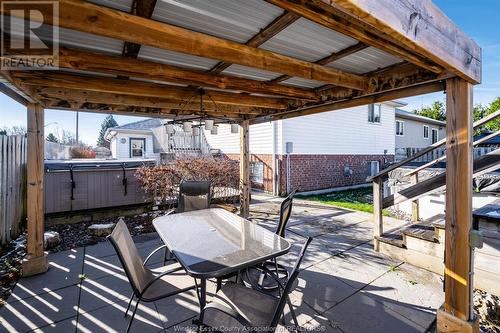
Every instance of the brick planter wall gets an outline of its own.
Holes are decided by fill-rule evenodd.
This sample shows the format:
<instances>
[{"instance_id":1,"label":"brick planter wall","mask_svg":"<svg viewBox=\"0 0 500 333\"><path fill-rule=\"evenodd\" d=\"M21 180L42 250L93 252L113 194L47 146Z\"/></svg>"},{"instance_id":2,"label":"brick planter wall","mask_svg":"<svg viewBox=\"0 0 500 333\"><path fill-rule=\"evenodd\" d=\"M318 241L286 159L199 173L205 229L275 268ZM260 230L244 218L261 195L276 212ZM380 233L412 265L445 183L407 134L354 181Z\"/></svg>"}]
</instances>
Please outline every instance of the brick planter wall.
<instances>
[{"instance_id":1,"label":"brick planter wall","mask_svg":"<svg viewBox=\"0 0 500 333\"><path fill-rule=\"evenodd\" d=\"M291 172L291 177L290 181L291 189L297 189L300 191L311 191L346 186L356 185L366 183L366 179L368 175L368 162L378 160L382 169L385 162L390 164L394 159L394 155L290 155ZM252 187L270 192L272 192L272 154L252 154L250 162L262 162L264 165L264 180L263 184L252 183ZM286 155L276 155L279 167L279 190L283 194L286 190ZM239 160L239 154L227 154L226 156L233 160ZM352 174L346 174L343 169L348 166L352 171Z\"/></svg>"}]
</instances>

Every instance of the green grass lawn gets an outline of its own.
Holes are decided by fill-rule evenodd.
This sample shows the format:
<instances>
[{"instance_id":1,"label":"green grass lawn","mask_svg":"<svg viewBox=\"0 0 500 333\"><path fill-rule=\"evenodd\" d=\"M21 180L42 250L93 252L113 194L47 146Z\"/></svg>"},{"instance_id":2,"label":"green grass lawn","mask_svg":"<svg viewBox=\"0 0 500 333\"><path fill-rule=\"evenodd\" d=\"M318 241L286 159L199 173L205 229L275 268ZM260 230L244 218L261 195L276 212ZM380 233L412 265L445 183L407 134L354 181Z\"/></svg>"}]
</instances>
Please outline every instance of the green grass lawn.
<instances>
[{"instance_id":1,"label":"green grass lawn","mask_svg":"<svg viewBox=\"0 0 500 333\"><path fill-rule=\"evenodd\" d=\"M326 194L304 196L306 195L297 195L297 197L306 200L308 200L343 208L366 212L373 213L373 195L371 186L366 188L364 188L333 192ZM391 215L386 209L382 212L386 217Z\"/></svg>"}]
</instances>

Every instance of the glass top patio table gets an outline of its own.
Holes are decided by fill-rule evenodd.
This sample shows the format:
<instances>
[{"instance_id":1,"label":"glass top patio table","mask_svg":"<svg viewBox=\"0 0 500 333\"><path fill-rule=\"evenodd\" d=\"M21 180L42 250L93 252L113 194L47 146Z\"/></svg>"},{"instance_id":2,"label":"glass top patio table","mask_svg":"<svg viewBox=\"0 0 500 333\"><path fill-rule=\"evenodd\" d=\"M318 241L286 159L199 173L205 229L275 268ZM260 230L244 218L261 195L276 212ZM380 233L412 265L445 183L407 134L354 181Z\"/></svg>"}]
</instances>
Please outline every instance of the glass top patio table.
<instances>
[{"instance_id":1,"label":"glass top patio table","mask_svg":"<svg viewBox=\"0 0 500 333\"><path fill-rule=\"evenodd\" d=\"M206 279L223 276L285 254L290 250L290 244L287 240L260 226L223 209L217 208L206 209L162 216L153 220L153 225L163 241L191 277Z\"/></svg>"}]
</instances>

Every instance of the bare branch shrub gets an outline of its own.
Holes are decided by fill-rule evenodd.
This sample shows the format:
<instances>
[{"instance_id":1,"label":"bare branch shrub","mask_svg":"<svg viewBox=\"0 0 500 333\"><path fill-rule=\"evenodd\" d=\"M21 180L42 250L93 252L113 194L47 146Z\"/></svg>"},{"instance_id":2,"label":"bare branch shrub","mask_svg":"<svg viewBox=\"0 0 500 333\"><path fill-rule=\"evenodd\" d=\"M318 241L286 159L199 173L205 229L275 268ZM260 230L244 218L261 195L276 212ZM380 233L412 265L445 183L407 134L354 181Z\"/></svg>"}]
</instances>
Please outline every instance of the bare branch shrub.
<instances>
[{"instance_id":1,"label":"bare branch shrub","mask_svg":"<svg viewBox=\"0 0 500 333\"><path fill-rule=\"evenodd\" d=\"M156 166L144 166L138 169L136 173L136 177L144 191L153 197L156 203L172 206L177 198L179 185L184 180L211 181L211 194L213 201L222 201L231 200L238 195L239 175L239 163L228 159L207 157L191 157L187 156L178 158L168 163Z\"/></svg>"}]
</instances>

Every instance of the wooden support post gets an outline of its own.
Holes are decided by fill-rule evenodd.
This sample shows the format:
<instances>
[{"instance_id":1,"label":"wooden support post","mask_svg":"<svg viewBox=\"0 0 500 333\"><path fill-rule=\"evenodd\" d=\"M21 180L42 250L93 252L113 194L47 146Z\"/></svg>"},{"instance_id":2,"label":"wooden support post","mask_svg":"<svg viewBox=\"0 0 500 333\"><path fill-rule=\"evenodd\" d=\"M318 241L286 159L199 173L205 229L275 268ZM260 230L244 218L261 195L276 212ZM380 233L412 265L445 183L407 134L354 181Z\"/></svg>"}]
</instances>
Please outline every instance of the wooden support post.
<instances>
[{"instance_id":1,"label":"wooden support post","mask_svg":"<svg viewBox=\"0 0 500 333\"><path fill-rule=\"evenodd\" d=\"M28 120L27 149L27 251L27 256L22 265L23 272L23 276L29 276L46 272L48 268L47 256L44 252L44 191L43 187L44 173L44 109L38 104L29 103L27 109Z\"/></svg>"},{"instance_id":2,"label":"wooden support post","mask_svg":"<svg viewBox=\"0 0 500 333\"><path fill-rule=\"evenodd\" d=\"M412 221L414 222L418 222L419 218L419 199L417 199L412 201ZM411 183L413 184L417 184L418 182L418 172L411 176Z\"/></svg>"},{"instance_id":3,"label":"wooden support post","mask_svg":"<svg viewBox=\"0 0 500 333\"><path fill-rule=\"evenodd\" d=\"M245 218L247 218L249 214L250 194L250 184L249 161L250 156L249 151L249 120L243 120L240 125L240 215Z\"/></svg>"},{"instance_id":4,"label":"wooden support post","mask_svg":"<svg viewBox=\"0 0 500 333\"><path fill-rule=\"evenodd\" d=\"M383 216L382 212L383 206L383 177L377 177L373 179L373 203L374 225L374 250L379 252L379 241L377 237L383 235Z\"/></svg>"},{"instance_id":5,"label":"wooden support post","mask_svg":"<svg viewBox=\"0 0 500 333\"><path fill-rule=\"evenodd\" d=\"M446 94L447 118L447 135L446 200L445 265L444 277L445 289L445 302L437 314L437 332L478 332L478 325L471 308L473 287L472 282L473 264L472 259L472 249L470 245L470 234L472 227L472 188L473 160L472 156L473 138L472 85L460 78L452 78L447 80Z\"/></svg>"}]
</instances>

